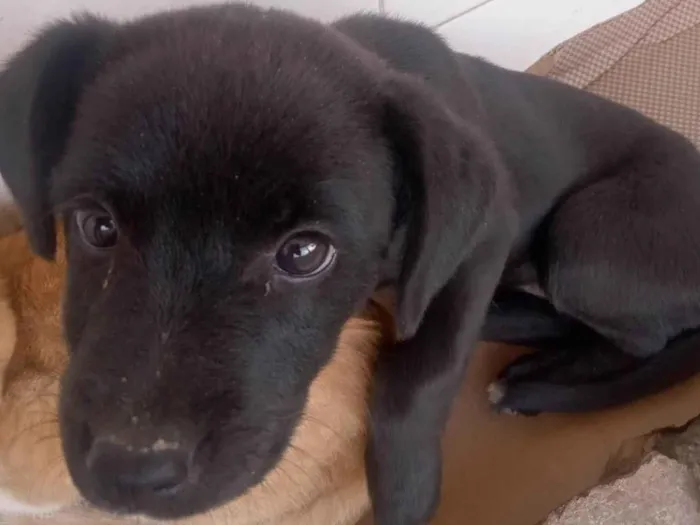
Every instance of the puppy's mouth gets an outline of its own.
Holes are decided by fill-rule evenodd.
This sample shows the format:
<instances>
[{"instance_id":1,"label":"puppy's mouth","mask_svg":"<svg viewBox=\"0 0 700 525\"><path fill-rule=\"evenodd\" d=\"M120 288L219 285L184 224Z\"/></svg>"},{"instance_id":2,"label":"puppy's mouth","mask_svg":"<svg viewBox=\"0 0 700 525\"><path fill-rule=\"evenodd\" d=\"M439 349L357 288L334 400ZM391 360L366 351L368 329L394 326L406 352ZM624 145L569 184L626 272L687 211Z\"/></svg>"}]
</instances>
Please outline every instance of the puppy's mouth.
<instances>
[{"instance_id":1,"label":"puppy's mouth","mask_svg":"<svg viewBox=\"0 0 700 525\"><path fill-rule=\"evenodd\" d=\"M280 460L290 441L295 425L281 425L278 420L254 431L248 430L236 439L236 433L224 433L227 437L222 441L221 432L211 432L210 436L200 441L190 455L185 454L174 444L165 443L140 449L115 442L101 443L87 432L84 425L77 425L65 414L62 418L64 451L72 478L84 499L91 505L110 513L124 515L141 515L157 519L180 519L202 513L234 500L262 481Z\"/></svg>"}]
</instances>

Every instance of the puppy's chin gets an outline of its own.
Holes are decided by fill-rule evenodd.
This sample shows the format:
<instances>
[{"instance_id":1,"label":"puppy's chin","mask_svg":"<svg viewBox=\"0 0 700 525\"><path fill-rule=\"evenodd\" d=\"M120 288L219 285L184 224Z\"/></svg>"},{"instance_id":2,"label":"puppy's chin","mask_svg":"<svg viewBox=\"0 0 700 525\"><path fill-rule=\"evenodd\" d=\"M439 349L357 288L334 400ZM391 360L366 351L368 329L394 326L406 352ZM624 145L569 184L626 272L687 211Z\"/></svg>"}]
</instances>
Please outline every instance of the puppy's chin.
<instances>
[{"instance_id":1,"label":"puppy's chin","mask_svg":"<svg viewBox=\"0 0 700 525\"><path fill-rule=\"evenodd\" d=\"M183 524L194 525L218 522L251 525L273 524L278 525L341 525L355 523L369 506L363 459L366 440L366 400L373 362L383 335L383 327L378 320L383 312L373 306L366 316L350 319L341 334L334 357L313 382L302 418L279 462L264 480L233 501L207 514L176 521ZM27 510L43 510L53 512L51 516L17 520L11 523L92 524L132 522L149 523L149 519L111 516L92 508L69 506L76 496L72 485L70 495L54 507L48 499L36 501L39 506ZM47 438L54 444L52 448L57 452L58 428L56 421L57 390L46 396L51 404L46 412L54 423L47 428ZM68 479L65 466L60 457L56 472L61 474L63 483ZM27 449L25 453L28 458L34 451Z\"/></svg>"}]
</instances>

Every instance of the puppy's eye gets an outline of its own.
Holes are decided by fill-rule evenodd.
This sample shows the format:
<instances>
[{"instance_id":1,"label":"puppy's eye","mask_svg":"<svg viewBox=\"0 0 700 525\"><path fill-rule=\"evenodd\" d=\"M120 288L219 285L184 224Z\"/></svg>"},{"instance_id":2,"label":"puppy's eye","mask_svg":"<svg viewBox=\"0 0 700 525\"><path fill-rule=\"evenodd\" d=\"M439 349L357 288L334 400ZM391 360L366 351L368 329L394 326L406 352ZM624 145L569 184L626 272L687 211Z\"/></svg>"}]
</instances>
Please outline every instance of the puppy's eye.
<instances>
[{"instance_id":1,"label":"puppy's eye","mask_svg":"<svg viewBox=\"0 0 700 525\"><path fill-rule=\"evenodd\" d=\"M117 242L119 234L114 220L110 214L103 210L81 210L76 213L76 221L84 241L88 244L95 248L104 249L113 247Z\"/></svg>"},{"instance_id":2,"label":"puppy's eye","mask_svg":"<svg viewBox=\"0 0 700 525\"><path fill-rule=\"evenodd\" d=\"M293 277L308 277L316 275L328 268L335 259L336 251L328 238L321 233L307 232L295 235L287 240L276 254L276 264L280 270Z\"/></svg>"}]
</instances>

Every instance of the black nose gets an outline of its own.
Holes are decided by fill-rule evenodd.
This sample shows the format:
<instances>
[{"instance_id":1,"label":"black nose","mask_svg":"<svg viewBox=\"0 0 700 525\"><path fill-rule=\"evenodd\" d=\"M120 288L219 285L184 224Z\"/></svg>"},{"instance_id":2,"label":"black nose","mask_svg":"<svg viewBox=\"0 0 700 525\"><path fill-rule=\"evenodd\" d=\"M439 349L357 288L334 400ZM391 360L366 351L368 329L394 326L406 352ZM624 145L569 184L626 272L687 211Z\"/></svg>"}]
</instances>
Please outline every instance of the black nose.
<instances>
[{"instance_id":1,"label":"black nose","mask_svg":"<svg viewBox=\"0 0 700 525\"><path fill-rule=\"evenodd\" d=\"M140 492L163 492L176 490L188 479L192 454L192 450L182 444L161 439L143 447L111 437L95 438L87 457L87 466L96 478L120 488L134 490Z\"/></svg>"}]
</instances>

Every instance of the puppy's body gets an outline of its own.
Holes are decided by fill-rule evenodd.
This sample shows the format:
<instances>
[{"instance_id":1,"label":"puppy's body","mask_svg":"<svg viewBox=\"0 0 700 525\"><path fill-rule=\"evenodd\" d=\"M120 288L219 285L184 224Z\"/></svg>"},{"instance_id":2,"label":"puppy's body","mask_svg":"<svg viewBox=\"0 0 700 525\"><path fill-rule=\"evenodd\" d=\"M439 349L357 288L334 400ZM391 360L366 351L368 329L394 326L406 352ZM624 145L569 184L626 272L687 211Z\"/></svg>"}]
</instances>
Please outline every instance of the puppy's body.
<instances>
[{"instance_id":1,"label":"puppy's body","mask_svg":"<svg viewBox=\"0 0 700 525\"><path fill-rule=\"evenodd\" d=\"M423 293L432 286L434 293L400 298L399 305L410 305L421 326L401 327L414 337L400 343L397 355L380 358L374 424L381 429L374 451L397 451L375 460L373 492L381 523L424 523L437 497L417 480L435 480L438 463L428 455L409 461L407 451L421 439L434 440L424 428L436 428L446 405L440 404L456 384L468 354L464 350L477 338L496 289L507 299L496 302L486 327L492 339L552 347L552 339L571 348L528 357L507 371L495 391L494 403L509 409L568 411L598 408L635 399L686 378L699 370L698 337L679 338L700 325L700 228L684 227L700 213L700 155L687 139L628 108L544 78L507 71L471 57L453 54L425 29L380 18L353 17L336 25L400 70L422 79L452 111L486 138L476 159L473 146L449 144L466 165L455 180L435 169L423 181L423 199L428 202L422 224L433 236L408 238L404 253L440 254L422 270ZM527 290L545 298L551 310L539 304L523 316L521 299L510 300L509 292ZM455 158L424 137L441 158L440 170L449 171ZM548 384L562 380L594 383L577 391ZM395 371L411 369L411 382ZM452 319L450 311L465 312L464 318ZM656 356L672 340L675 346ZM397 511L397 500L410 502ZM434 366L424 367L428 353ZM409 475L418 485L405 483Z\"/></svg>"},{"instance_id":2,"label":"puppy's body","mask_svg":"<svg viewBox=\"0 0 700 525\"><path fill-rule=\"evenodd\" d=\"M623 310L619 297L605 305L576 304L574 291L587 295L581 301L593 299L584 285L575 286L556 273L556 265L571 266L568 258L577 259L598 277L616 281L631 277L627 273L666 272L665 281L671 283L684 266L690 269L699 265L697 252L689 253L695 231L665 231L664 219L672 202L690 213L700 192L700 177L696 177L697 151L687 139L626 107L543 77L509 71L466 55L446 53L436 36L425 29L377 17L352 17L335 25L389 62L390 66L421 78L444 97L451 110L477 126L495 149L507 173L509 198L497 204L514 206L517 215L516 234L499 284L511 288L539 287L561 313L571 314L631 352L647 356L684 330L696 327L700 314L698 283L678 282L689 289L665 293L664 302L676 302L681 315L658 318L659 303L645 297L628 297L629 305L649 305L647 316L637 309L634 325L621 326L611 309ZM599 246L606 258L584 249L608 239L586 239L586 232L616 240L621 239L631 254ZM654 257L648 269L638 251L668 254L674 261L665 265L661 257ZM633 275L639 282L633 291L643 295L652 275ZM655 164L659 172L653 176L643 173L646 166ZM605 321L593 321L581 310L588 310ZM589 213L583 206L595 207L596 215Z\"/></svg>"},{"instance_id":3,"label":"puppy's body","mask_svg":"<svg viewBox=\"0 0 700 525\"><path fill-rule=\"evenodd\" d=\"M288 14L233 5L177 11L122 24L88 18L51 26L13 60L0 80L0 168L19 204L35 250L49 257L54 251L54 217L62 219L67 237L68 280L64 326L72 356L62 384L61 418L63 443L73 479L87 499L110 510L174 518L206 510L238 497L260 483L279 461L300 420L311 383L332 356L342 327L383 282L397 289L398 343L380 355L376 363L367 466L378 525L415 525L427 522L439 496L440 434L496 289L535 288L555 307L630 354L646 357L660 351L668 340L700 324L700 228L685 229L700 210L700 159L688 141L630 110L550 81L507 71L452 52L433 32L412 24L366 16L345 19L329 27Z\"/></svg>"}]
</instances>

